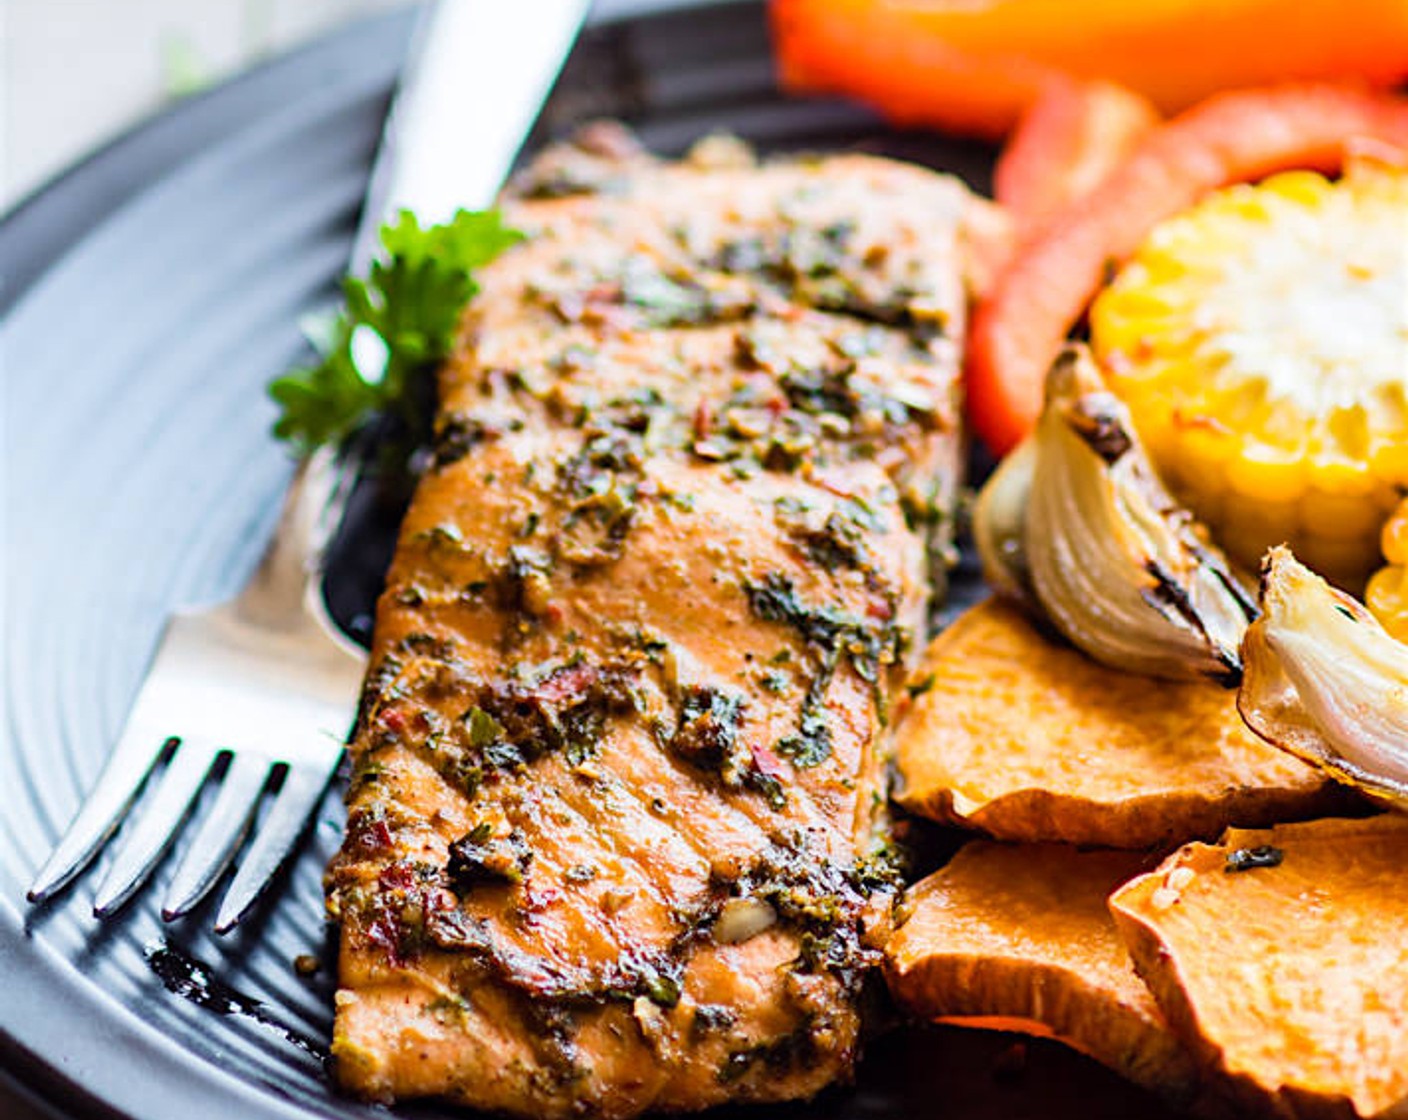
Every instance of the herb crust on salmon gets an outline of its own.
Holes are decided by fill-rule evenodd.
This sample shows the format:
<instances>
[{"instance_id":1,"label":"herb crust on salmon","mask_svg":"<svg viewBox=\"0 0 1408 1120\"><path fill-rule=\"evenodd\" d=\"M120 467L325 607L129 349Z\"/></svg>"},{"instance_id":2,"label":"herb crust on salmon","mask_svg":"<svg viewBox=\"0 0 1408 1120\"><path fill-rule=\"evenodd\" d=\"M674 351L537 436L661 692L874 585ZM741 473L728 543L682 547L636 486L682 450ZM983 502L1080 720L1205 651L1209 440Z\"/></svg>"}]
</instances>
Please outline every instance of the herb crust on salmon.
<instances>
[{"instance_id":1,"label":"herb crust on salmon","mask_svg":"<svg viewBox=\"0 0 1408 1120\"><path fill-rule=\"evenodd\" d=\"M554 152L528 174L504 213L527 237L484 271L456 353L442 371L435 455L409 508L377 616L371 661L354 741L347 837L327 876L329 907L343 927L334 1055L341 1084L374 1100L434 1095L517 1115L622 1117L743 1100L800 1099L849 1074L858 1052L860 990L887 933L898 880L889 864L885 810L889 731L911 652L922 648L961 463L957 376L963 324L959 231L968 195L955 180L859 154L757 164L739 147L712 140L682 164L659 163L620 144Z\"/></svg>"}]
</instances>

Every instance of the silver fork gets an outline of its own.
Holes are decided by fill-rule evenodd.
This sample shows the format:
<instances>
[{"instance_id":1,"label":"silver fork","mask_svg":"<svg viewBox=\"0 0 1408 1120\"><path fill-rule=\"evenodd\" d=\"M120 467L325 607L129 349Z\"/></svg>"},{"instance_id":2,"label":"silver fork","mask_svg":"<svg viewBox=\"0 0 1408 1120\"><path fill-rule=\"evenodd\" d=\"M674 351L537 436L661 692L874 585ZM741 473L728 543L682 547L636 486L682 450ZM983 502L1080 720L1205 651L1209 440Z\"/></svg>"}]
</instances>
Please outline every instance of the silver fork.
<instances>
[{"instance_id":1,"label":"silver fork","mask_svg":"<svg viewBox=\"0 0 1408 1120\"><path fill-rule=\"evenodd\" d=\"M123 822L146 784L156 779L144 811L123 835L95 898L94 914L107 917L130 899L171 844L218 762L225 767L218 794L178 867L161 910L166 921L185 915L203 900L231 864L272 781L282 782L219 908L215 930L225 933L242 919L289 854L338 766L364 668L365 654L345 637L327 615L322 592L324 546L340 521L350 477L327 451L302 462L287 492L277 531L256 572L237 598L211 608L178 611L170 618L117 744L82 807L28 891L31 903L53 896L84 869Z\"/></svg>"},{"instance_id":2,"label":"silver fork","mask_svg":"<svg viewBox=\"0 0 1408 1120\"><path fill-rule=\"evenodd\" d=\"M285 500L278 530L251 582L234 601L205 610L177 612L170 620L119 741L82 808L29 889L31 903L51 897L79 874L113 835L160 766L156 787L120 844L94 902L96 916L110 915L132 897L170 845L217 764L225 765L219 792L169 887L161 914L170 921L198 906L231 864L271 781L283 780L218 909L215 929L224 934L247 914L291 850L338 765L362 674L365 656L330 622L322 595L323 549L341 519L351 478L326 451L301 463ZM439 0L426 10L379 150L350 264L359 273L370 263L382 219L405 207L425 221L444 221L459 207L491 204L573 45L587 13L588 0L536 0L530 5L503 4L500 0Z\"/></svg>"}]
</instances>

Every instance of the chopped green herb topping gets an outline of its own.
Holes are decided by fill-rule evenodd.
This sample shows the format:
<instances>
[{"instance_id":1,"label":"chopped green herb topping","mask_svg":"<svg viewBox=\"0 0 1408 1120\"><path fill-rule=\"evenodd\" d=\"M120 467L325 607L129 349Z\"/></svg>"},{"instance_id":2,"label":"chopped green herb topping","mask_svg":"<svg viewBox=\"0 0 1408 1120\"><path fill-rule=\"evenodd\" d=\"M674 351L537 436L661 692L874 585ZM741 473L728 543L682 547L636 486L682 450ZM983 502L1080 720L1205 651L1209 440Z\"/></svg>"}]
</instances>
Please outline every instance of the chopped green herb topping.
<instances>
[{"instance_id":1,"label":"chopped green herb topping","mask_svg":"<svg viewBox=\"0 0 1408 1120\"><path fill-rule=\"evenodd\" d=\"M650 267L634 263L628 267L622 282L622 302L639 310L646 325L658 328L699 325L737 317L752 309L750 304L729 303L688 275L673 277Z\"/></svg>"},{"instance_id":2,"label":"chopped green herb topping","mask_svg":"<svg viewBox=\"0 0 1408 1120\"><path fill-rule=\"evenodd\" d=\"M471 708L463 718L469 745L475 749L482 749L489 746L504 735L504 727L492 716L477 706Z\"/></svg>"},{"instance_id":3,"label":"chopped green herb topping","mask_svg":"<svg viewBox=\"0 0 1408 1120\"><path fill-rule=\"evenodd\" d=\"M481 418L460 412L453 412L442 416L436 424L433 461L436 468L442 468L462 459L473 449L479 445L499 438L507 431L516 431L522 429L523 421L516 418L502 425L491 424Z\"/></svg>"},{"instance_id":4,"label":"chopped green herb topping","mask_svg":"<svg viewBox=\"0 0 1408 1120\"><path fill-rule=\"evenodd\" d=\"M701 1004L696 1006L691 1024L691 1036L697 1039L710 1033L727 1029L735 1025L737 1018L736 1012L722 1004Z\"/></svg>"},{"instance_id":5,"label":"chopped green herb topping","mask_svg":"<svg viewBox=\"0 0 1408 1120\"><path fill-rule=\"evenodd\" d=\"M803 519L785 521L784 527L804 556L825 571L833 573L842 570L869 570L869 559L861 526L856 521L839 511L833 511L819 524Z\"/></svg>"},{"instance_id":6,"label":"chopped green herb topping","mask_svg":"<svg viewBox=\"0 0 1408 1120\"><path fill-rule=\"evenodd\" d=\"M931 691L937 682L936 674L931 672L907 685L907 690L911 698L917 698Z\"/></svg>"},{"instance_id":7,"label":"chopped green herb topping","mask_svg":"<svg viewBox=\"0 0 1408 1120\"><path fill-rule=\"evenodd\" d=\"M716 1074L719 1083L727 1084L738 1081L759 1063L774 1074L781 1074L797 1068L805 1068L815 1062L819 1051L810 1018L795 1030L778 1038L732 1051Z\"/></svg>"},{"instance_id":8,"label":"chopped green herb topping","mask_svg":"<svg viewBox=\"0 0 1408 1120\"><path fill-rule=\"evenodd\" d=\"M665 731L667 748L675 755L696 768L717 775L725 790L748 789L761 794L775 812L786 806L786 795L780 780L760 768L758 762L739 734L746 697L738 691L692 684L682 690L677 723L673 731Z\"/></svg>"},{"instance_id":9,"label":"chopped green herb topping","mask_svg":"<svg viewBox=\"0 0 1408 1120\"><path fill-rule=\"evenodd\" d=\"M798 731L778 742L777 749L801 767L817 766L830 756L832 746L825 702L826 692L844 653L859 676L877 687L877 699L883 694L878 687L881 667L897 662L904 633L895 626L862 619L830 606L811 606L802 601L790 576L770 571L760 583L745 582L744 589L754 613L761 618L790 626L813 651L818 661L801 708Z\"/></svg>"},{"instance_id":10,"label":"chopped green herb topping","mask_svg":"<svg viewBox=\"0 0 1408 1120\"><path fill-rule=\"evenodd\" d=\"M471 1009L471 1004L462 995L454 994L438 997L426 1006L426 1012L444 1025L464 1028L467 1022L467 1017Z\"/></svg>"},{"instance_id":11,"label":"chopped green herb topping","mask_svg":"<svg viewBox=\"0 0 1408 1120\"><path fill-rule=\"evenodd\" d=\"M486 822L482 822L450 846L447 871L452 887L462 894L481 884L519 884L532 860L532 854L522 833L514 829L505 839L491 839L491 826Z\"/></svg>"},{"instance_id":12,"label":"chopped green herb topping","mask_svg":"<svg viewBox=\"0 0 1408 1120\"><path fill-rule=\"evenodd\" d=\"M683 690L677 725L669 741L670 751L693 765L718 774L726 787L737 788L741 783L742 775L750 756L746 748L737 739L746 698L739 692L693 684Z\"/></svg>"}]
</instances>

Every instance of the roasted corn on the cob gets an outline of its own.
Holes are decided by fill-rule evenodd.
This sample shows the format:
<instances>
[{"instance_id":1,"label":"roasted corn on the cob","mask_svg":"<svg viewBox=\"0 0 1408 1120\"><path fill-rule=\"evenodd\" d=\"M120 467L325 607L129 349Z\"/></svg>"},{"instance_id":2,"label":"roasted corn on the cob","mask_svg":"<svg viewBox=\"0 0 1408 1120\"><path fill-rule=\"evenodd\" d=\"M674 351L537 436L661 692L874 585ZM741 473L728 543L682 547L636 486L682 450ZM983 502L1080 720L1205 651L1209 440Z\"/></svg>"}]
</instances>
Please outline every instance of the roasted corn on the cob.
<instances>
[{"instance_id":1,"label":"roasted corn on the cob","mask_svg":"<svg viewBox=\"0 0 1408 1120\"><path fill-rule=\"evenodd\" d=\"M1361 161L1334 183L1312 172L1291 172L1216 192L1191 210L1159 226L1091 308L1091 341L1171 488L1213 531L1234 560L1253 568L1269 546L1288 542L1307 563L1346 588L1358 590L1379 559L1379 531L1408 484L1408 169Z\"/></svg>"},{"instance_id":2,"label":"roasted corn on the cob","mask_svg":"<svg viewBox=\"0 0 1408 1120\"><path fill-rule=\"evenodd\" d=\"M1408 642L1408 499L1405 499L1384 526L1381 535L1382 550L1386 564L1370 578L1366 595L1366 604L1390 634L1402 641Z\"/></svg>"}]
</instances>

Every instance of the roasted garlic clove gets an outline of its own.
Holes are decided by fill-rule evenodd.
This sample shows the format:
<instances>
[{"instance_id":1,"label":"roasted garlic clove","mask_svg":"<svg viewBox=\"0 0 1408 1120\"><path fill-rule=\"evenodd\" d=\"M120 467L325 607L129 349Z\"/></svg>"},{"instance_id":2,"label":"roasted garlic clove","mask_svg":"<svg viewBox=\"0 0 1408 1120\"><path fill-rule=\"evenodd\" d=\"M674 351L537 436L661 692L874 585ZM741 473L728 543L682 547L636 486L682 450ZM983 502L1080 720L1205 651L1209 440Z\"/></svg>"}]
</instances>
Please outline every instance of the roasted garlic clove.
<instances>
[{"instance_id":1,"label":"roasted garlic clove","mask_svg":"<svg viewBox=\"0 0 1408 1120\"><path fill-rule=\"evenodd\" d=\"M1172 499L1153 470L1122 402L1109 392L1086 347L1071 346L1058 358L1047 378L1045 411L1031 440L1029 466L1020 459L998 470L979 502L975 528L987 576L999 592L1020 599L1028 586L1043 615L1067 638L1099 662L1130 672L1174 679L1211 677L1233 687L1240 678L1239 642L1256 609L1221 555L1200 533L1190 514ZM1029 473L1030 483L1022 512L1022 481Z\"/></svg>"},{"instance_id":2,"label":"roasted garlic clove","mask_svg":"<svg viewBox=\"0 0 1408 1120\"><path fill-rule=\"evenodd\" d=\"M1264 561L1260 595L1261 617L1248 628L1242 644L1244 675L1237 704L1245 722L1258 736L1362 790L1408 808L1408 646L1390 636L1368 610L1299 563L1287 548L1272 548Z\"/></svg>"}]
</instances>

